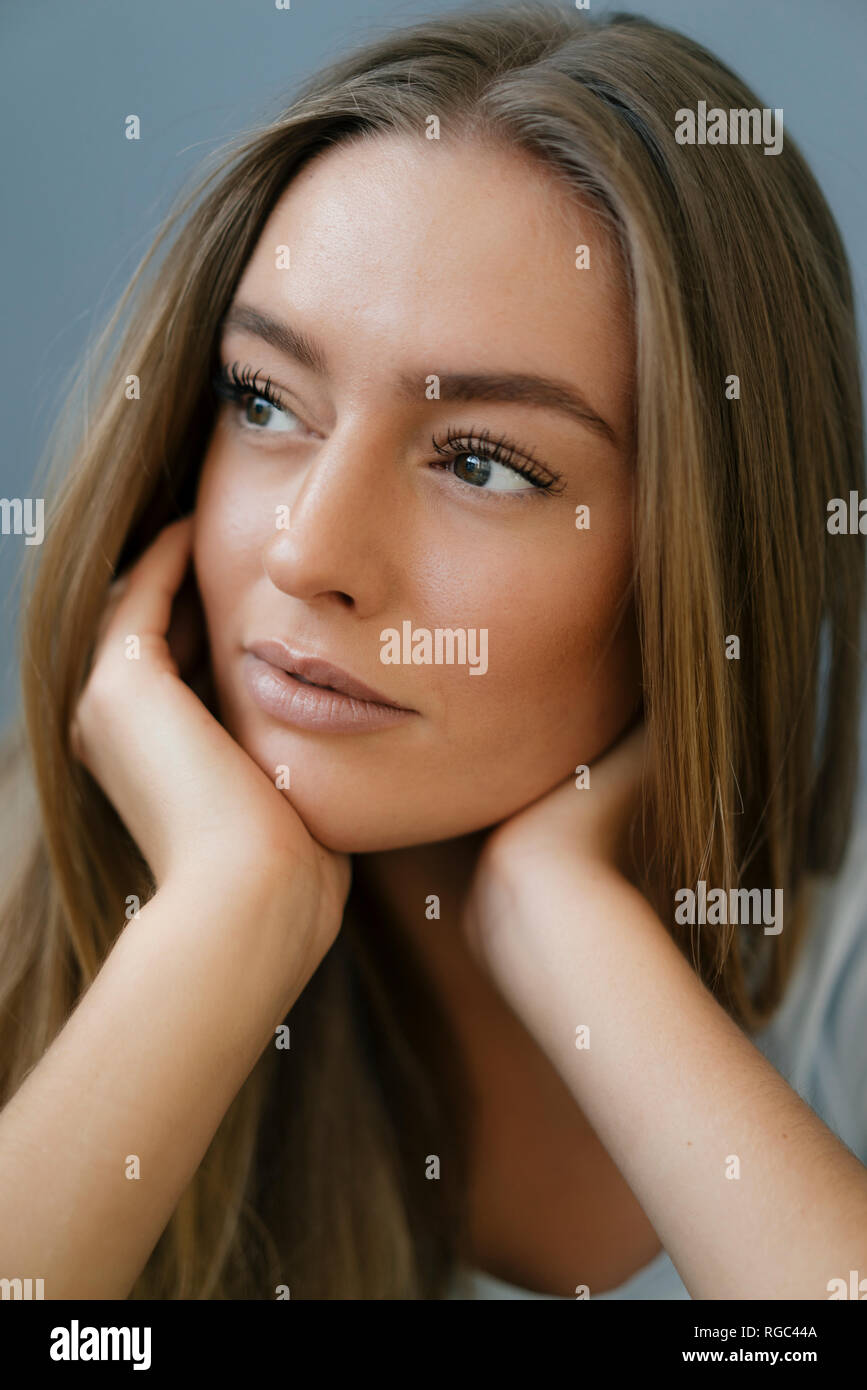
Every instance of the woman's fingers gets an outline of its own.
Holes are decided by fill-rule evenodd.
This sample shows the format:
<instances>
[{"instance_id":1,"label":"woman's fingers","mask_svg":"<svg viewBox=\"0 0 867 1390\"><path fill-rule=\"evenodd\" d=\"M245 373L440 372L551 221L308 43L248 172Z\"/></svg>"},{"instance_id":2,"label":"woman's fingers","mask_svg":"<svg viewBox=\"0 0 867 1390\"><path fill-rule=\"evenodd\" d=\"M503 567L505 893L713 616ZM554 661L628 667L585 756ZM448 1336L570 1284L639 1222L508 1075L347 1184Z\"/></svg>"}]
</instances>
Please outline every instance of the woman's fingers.
<instances>
[{"instance_id":1,"label":"woman's fingers","mask_svg":"<svg viewBox=\"0 0 867 1390\"><path fill-rule=\"evenodd\" d=\"M114 654L123 654L127 637L166 639L171 619L173 601L188 567L192 550L193 519L188 517L169 524L117 584L121 585L102 640Z\"/></svg>"},{"instance_id":2,"label":"woman's fingers","mask_svg":"<svg viewBox=\"0 0 867 1390\"><path fill-rule=\"evenodd\" d=\"M140 557L111 596L106 629L75 711L71 734L72 751L99 784L136 841L160 885L173 877L224 872L231 863L265 872L279 869L281 881L292 865L313 901L319 880L342 889L345 868L314 843L295 810L269 776L231 736L180 672L169 642L180 605L175 604L190 562L192 532L190 519L169 525ZM187 636L193 638L194 619L190 616Z\"/></svg>"}]
</instances>

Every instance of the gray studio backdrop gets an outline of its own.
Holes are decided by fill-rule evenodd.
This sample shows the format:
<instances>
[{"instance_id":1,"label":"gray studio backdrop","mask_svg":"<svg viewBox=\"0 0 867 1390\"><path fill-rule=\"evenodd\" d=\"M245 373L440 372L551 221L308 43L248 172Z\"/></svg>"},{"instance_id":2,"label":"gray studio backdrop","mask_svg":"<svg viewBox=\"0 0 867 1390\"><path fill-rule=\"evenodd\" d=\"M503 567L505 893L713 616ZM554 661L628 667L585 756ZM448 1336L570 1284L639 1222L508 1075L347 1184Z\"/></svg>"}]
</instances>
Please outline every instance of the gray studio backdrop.
<instances>
[{"instance_id":1,"label":"gray studio backdrop","mask_svg":"<svg viewBox=\"0 0 867 1390\"><path fill-rule=\"evenodd\" d=\"M461 7L446 0L291 0L291 9L278 11L273 0L0 0L0 110L3 176L2 289L0 497L32 497L31 479L59 403L60 384L116 301L180 187L203 157L241 129L254 124L309 73L359 40L406 22ZM755 88L764 106L784 108L786 128L807 156L841 225L858 283L862 336L865 319L865 242L867 90L867 0L647 0L642 4L591 0L592 11L633 11L681 29L719 54ZM3 664L0 673L0 724L17 709L17 577L24 537L0 534ZM140 141L125 139L123 120L132 111L143 120Z\"/></svg>"}]
</instances>

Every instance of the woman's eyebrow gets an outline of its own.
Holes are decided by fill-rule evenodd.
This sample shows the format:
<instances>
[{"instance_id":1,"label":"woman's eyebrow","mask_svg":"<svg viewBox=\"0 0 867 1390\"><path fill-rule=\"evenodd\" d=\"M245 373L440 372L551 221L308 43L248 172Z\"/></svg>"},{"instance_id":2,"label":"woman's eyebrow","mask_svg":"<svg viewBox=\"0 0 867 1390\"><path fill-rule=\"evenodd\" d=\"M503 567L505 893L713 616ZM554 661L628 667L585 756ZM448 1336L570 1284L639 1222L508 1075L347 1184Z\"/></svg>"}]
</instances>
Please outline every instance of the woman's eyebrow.
<instances>
[{"instance_id":1,"label":"woman's eyebrow","mask_svg":"<svg viewBox=\"0 0 867 1390\"><path fill-rule=\"evenodd\" d=\"M263 339L286 357L293 358L320 375L327 375L326 355L314 341L285 322L246 304L237 303L230 306L220 326L222 334L232 329L243 331Z\"/></svg>"},{"instance_id":2,"label":"woman's eyebrow","mask_svg":"<svg viewBox=\"0 0 867 1390\"><path fill-rule=\"evenodd\" d=\"M396 381L402 398L412 400L418 397L420 386L429 376L436 376L441 399L466 403L485 400L522 403L560 412L571 417L617 445L618 441L614 430L574 386L539 375L520 372L467 372L427 373L402 372ZM235 328L261 338L284 356L294 359L320 375L327 375L327 357L318 343L286 322L247 304L237 303L230 307L221 325L222 333Z\"/></svg>"}]
</instances>

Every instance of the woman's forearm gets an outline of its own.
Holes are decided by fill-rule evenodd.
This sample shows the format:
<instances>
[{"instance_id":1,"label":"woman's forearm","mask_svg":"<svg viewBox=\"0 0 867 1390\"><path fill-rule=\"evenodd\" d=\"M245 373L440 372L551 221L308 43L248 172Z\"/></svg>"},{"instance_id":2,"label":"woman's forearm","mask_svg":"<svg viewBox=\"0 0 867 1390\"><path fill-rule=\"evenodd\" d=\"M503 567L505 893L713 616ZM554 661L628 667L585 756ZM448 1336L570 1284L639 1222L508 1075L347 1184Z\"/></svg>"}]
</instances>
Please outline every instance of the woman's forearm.
<instances>
[{"instance_id":1,"label":"woman's forearm","mask_svg":"<svg viewBox=\"0 0 867 1390\"><path fill-rule=\"evenodd\" d=\"M501 985L564 1079L644 1209L693 1297L700 1299L827 1299L829 1280L867 1274L867 1169L815 1114L730 1019L690 967L645 899L612 871L593 871L583 880L572 871L547 877L545 892L522 906L519 893L504 897L496 947Z\"/></svg>"},{"instance_id":2,"label":"woman's forearm","mask_svg":"<svg viewBox=\"0 0 867 1390\"><path fill-rule=\"evenodd\" d=\"M0 1278L43 1278L46 1299L127 1297L230 1104L316 964L303 921L293 924L283 896L270 893L265 880L241 882L215 873L164 887L124 928L104 966L55 1041L0 1114Z\"/></svg>"}]
</instances>

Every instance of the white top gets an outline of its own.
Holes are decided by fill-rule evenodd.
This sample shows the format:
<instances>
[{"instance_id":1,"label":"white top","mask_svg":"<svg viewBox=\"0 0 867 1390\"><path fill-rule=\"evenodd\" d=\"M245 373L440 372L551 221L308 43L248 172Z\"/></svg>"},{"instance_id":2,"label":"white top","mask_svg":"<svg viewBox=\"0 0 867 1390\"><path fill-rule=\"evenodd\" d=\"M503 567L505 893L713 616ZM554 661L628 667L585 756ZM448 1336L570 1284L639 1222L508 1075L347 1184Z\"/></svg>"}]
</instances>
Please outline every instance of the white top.
<instances>
[{"instance_id":1,"label":"white top","mask_svg":"<svg viewBox=\"0 0 867 1390\"><path fill-rule=\"evenodd\" d=\"M831 1129L867 1166L867 820L860 820L853 832L839 876L815 880L815 916L783 1001L764 1031L751 1035L753 1043ZM592 1299L648 1300L686 1299L690 1296L665 1250L623 1284ZM561 1296L525 1290L478 1271L458 1269L446 1297L450 1299L557 1299Z\"/></svg>"}]
</instances>

